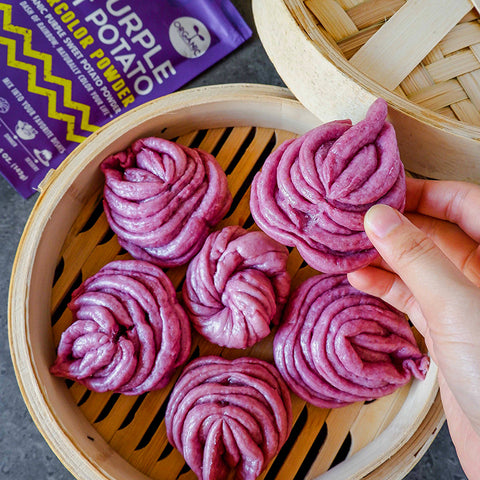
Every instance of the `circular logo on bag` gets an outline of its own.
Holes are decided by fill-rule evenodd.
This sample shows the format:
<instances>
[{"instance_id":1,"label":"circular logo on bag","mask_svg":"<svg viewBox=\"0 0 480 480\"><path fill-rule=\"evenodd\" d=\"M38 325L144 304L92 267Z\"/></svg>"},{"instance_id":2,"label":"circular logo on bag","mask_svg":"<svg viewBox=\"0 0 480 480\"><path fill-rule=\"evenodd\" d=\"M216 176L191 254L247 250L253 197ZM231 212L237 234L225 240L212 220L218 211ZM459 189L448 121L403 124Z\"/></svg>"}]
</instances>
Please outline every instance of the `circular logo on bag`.
<instances>
[{"instance_id":1,"label":"circular logo on bag","mask_svg":"<svg viewBox=\"0 0 480 480\"><path fill-rule=\"evenodd\" d=\"M169 37L172 44L176 51L181 55L187 58L197 58L203 55L209 48L211 41L211 36L206 26L198 19L191 17L179 17L171 23L169 30Z\"/></svg>"}]
</instances>

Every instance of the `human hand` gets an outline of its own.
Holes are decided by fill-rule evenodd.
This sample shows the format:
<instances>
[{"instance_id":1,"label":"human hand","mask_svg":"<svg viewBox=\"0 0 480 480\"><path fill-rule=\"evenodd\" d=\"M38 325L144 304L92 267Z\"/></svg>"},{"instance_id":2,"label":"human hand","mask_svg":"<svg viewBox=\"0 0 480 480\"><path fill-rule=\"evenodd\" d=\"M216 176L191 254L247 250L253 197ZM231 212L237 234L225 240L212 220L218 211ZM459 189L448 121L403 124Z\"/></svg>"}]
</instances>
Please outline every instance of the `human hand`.
<instances>
[{"instance_id":1,"label":"human hand","mask_svg":"<svg viewBox=\"0 0 480 480\"><path fill-rule=\"evenodd\" d=\"M480 246L480 187L462 182L443 182L407 179L407 218L388 206L376 204L365 215L365 231L381 256L378 262L348 275L349 281L355 288L381 298L406 314L424 337L431 356L439 368L439 383L442 400L451 436L464 471L470 479L480 479L479 459L480 455Z\"/></svg>"}]
</instances>

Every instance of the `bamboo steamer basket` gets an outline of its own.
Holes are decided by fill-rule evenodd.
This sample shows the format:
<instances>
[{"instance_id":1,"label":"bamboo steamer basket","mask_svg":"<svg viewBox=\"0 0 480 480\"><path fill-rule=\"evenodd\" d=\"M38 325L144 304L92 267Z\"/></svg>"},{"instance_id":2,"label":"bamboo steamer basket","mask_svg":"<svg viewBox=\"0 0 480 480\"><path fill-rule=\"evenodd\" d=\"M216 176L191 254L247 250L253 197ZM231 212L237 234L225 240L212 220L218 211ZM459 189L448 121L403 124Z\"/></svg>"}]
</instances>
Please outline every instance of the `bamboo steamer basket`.
<instances>
[{"instance_id":1,"label":"bamboo steamer basket","mask_svg":"<svg viewBox=\"0 0 480 480\"><path fill-rule=\"evenodd\" d=\"M390 106L390 118L396 129L402 160L409 170L432 178L480 181L480 47L479 0L253 0L254 17L261 41L284 82L305 106L327 120L349 117L356 121L363 118L368 107L376 97L383 97Z\"/></svg>"},{"instance_id":2,"label":"bamboo steamer basket","mask_svg":"<svg viewBox=\"0 0 480 480\"><path fill-rule=\"evenodd\" d=\"M284 88L253 85L225 85L188 90L155 100L117 118L84 141L46 181L26 226L15 258L9 295L9 338L12 358L21 392L33 419L54 452L73 475L82 480L162 480L195 478L178 452L168 444L163 419L167 399L181 368L165 389L136 397L90 392L79 384L54 377L49 372L61 332L71 323L71 315L66 305L73 289L112 259L129 257L119 246L106 221L101 204L103 178L98 165L108 155L123 149L140 137L156 135L213 152L227 174L235 205L217 228L237 223L251 229L253 224L248 207L250 182L268 154L286 139L304 132L321 123ZM330 479L398 479L403 477L423 455L444 421L436 377L436 366L432 365L425 381L414 381L388 397L335 410L314 408L293 395L294 428L286 446L260 478L269 479L313 478ZM212 345L193 334L193 355L219 354L232 358L247 354L272 361L272 335L247 351L229 350ZM294 249L290 254L288 266L295 286L315 272L304 265ZM185 267L166 271L176 287L182 283Z\"/></svg>"}]
</instances>

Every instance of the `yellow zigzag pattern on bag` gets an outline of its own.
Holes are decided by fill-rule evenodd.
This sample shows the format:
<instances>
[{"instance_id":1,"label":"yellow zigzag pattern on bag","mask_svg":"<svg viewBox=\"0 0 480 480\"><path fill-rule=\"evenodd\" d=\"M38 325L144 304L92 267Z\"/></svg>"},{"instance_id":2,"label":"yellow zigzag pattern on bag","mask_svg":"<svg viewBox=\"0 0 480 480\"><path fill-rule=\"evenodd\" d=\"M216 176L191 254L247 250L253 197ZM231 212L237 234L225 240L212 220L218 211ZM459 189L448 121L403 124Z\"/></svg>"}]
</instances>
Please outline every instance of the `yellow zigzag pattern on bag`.
<instances>
[{"instance_id":1,"label":"yellow zigzag pattern on bag","mask_svg":"<svg viewBox=\"0 0 480 480\"><path fill-rule=\"evenodd\" d=\"M10 32L22 35L24 38L23 51L24 55L43 61L44 65L44 78L47 82L58 84L64 88L64 105L69 108L78 110L82 112L81 123L81 128L85 131L93 132L100 127L89 124L90 107L81 103L73 101L71 97L72 89L72 81L58 77L52 74L52 56L32 49L32 31L18 26L11 25L11 15L12 7L6 4L0 3L0 10L4 12L3 25L4 30ZM16 41L5 37L0 36L0 44L7 45L7 65L15 68L19 68L28 72L28 91L48 97L48 113L49 117L67 122L67 134L66 139L70 141L80 142L85 140L85 136L77 135L74 133L75 123L75 118L73 115L57 112L56 108L57 100L57 91L36 85L36 81L37 69L35 65L29 64L16 59Z\"/></svg>"}]
</instances>

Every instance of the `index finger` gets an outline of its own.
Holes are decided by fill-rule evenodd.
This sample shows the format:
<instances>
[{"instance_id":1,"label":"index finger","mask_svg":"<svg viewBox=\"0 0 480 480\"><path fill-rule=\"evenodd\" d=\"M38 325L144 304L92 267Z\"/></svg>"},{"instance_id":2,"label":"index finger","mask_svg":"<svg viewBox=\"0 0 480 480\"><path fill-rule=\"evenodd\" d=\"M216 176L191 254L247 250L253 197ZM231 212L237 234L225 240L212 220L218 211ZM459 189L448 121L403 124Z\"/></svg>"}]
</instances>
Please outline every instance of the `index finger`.
<instances>
[{"instance_id":1,"label":"index finger","mask_svg":"<svg viewBox=\"0 0 480 480\"><path fill-rule=\"evenodd\" d=\"M466 182L429 180L406 178L407 184L406 205L405 212L414 212L455 223L466 233L472 238L480 243L480 217L478 212L480 211L480 186Z\"/></svg>"}]
</instances>

